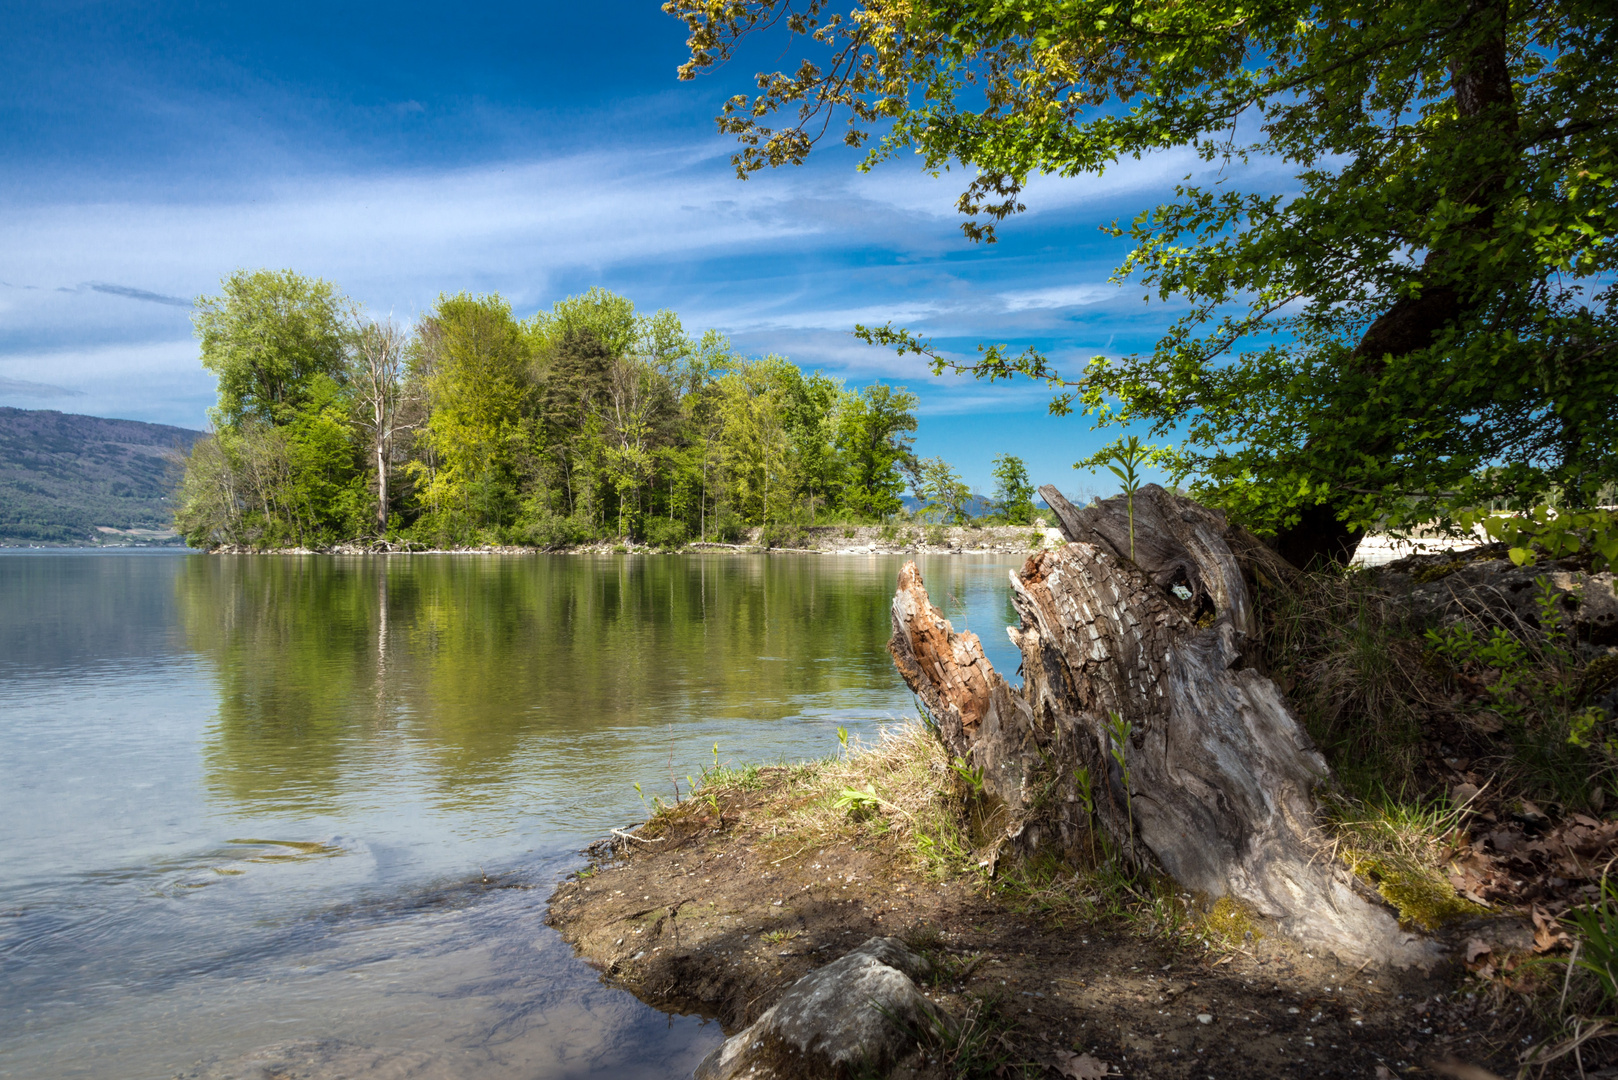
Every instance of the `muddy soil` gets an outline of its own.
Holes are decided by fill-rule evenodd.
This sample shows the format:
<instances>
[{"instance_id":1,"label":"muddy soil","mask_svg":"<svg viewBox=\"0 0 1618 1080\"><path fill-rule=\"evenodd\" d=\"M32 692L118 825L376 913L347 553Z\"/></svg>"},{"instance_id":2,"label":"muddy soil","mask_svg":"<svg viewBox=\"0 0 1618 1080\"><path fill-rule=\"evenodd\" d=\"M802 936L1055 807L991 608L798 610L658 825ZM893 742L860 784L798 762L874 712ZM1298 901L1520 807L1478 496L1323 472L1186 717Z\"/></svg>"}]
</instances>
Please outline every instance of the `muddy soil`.
<instances>
[{"instance_id":1,"label":"muddy soil","mask_svg":"<svg viewBox=\"0 0 1618 1080\"><path fill-rule=\"evenodd\" d=\"M1182 936L1143 937L1139 927L1060 921L1013 911L969 879L940 883L916 871L902 853L875 842L816 847L765 823L749 824L746 806L732 802L719 820L707 806L668 816L644 831L645 839L596 845L593 864L563 884L551 898L548 920L603 977L659 1008L716 1018L730 1034L757 1018L795 980L875 935L898 935L931 956L943 974L927 992L958 1017L975 1008L1005 1027L1001 1047L1011 1062L1044 1067L1007 1075L1066 1075L1059 1067L1084 1052L1130 1078L1354 1077L1457 1075L1431 1071L1432 1064L1453 1058L1512 1076L1523 1040L1537 1037L1518 998L1467 980L1459 966L1432 973L1357 970L1260 932L1229 949L1207 949Z\"/></svg>"}]
</instances>

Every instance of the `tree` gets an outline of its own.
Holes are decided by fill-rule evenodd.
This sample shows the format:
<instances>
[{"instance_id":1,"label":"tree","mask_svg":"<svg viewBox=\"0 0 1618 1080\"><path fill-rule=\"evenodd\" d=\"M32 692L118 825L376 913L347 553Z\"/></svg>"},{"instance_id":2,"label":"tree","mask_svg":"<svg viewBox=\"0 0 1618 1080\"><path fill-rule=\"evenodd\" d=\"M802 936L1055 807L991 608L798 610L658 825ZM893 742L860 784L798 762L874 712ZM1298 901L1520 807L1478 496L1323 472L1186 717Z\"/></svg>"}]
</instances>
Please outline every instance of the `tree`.
<instances>
[{"instance_id":1,"label":"tree","mask_svg":"<svg viewBox=\"0 0 1618 1080\"><path fill-rule=\"evenodd\" d=\"M717 381L721 461L727 483L727 502L745 520L763 525L780 524L796 500L800 476L786 413L788 393L772 360L741 362Z\"/></svg>"},{"instance_id":2,"label":"tree","mask_svg":"<svg viewBox=\"0 0 1618 1080\"><path fill-rule=\"evenodd\" d=\"M440 527L456 535L466 526L499 528L513 519L517 502L517 457L524 440L524 420L531 407L530 352L507 301L497 295L479 296L465 293L441 296L431 313L422 320L417 335L432 410L422 437L433 455L433 464L411 463L425 482L421 500L440 515Z\"/></svg>"},{"instance_id":3,"label":"tree","mask_svg":"<svg viewBox=\"0 0 1618 1080\"><path fill-rule=\"evenodd\" d=\"M635 359L620 359L613 362L609 370L608 392L602 408L604 430L607 436L606 458L619 503L619 533L639 533L641 491L652 476L656 455L675 410L673 392L667 379L650 365ZM625 496L632 492L636 496L629 529L625 528Z\"/></svg>"},{"instance_id":4,"label":"tree","mask_svg":"<svg viewBox=\"0 0 1618 1080\"><path fill-rule=\"evenodd\" d=\"M556 350L569 336L587 332L593 334L611 358L616 359L629 353L643 333L643 321L636 318L634 303L628 298L599 287L592 287L584 293L557 301L549 312L539 311L525 327L537 361L543 366L549 363Z\"/></svg>"},{"instance_id":5,"label":"tree","mask_svg":"<svg viewBox=\"0 0 1618 1080\"><path fill-rule=\"evenodd\" d=\"M956 524L964 524L970 519L965 507L971 497L969 488L950 465L941 457L931 457L919 461L915 470L915 493L924 503L925 512L938 514L940 521Z\"/></svg>"},{"instance_id":6,"label":"tree","mask_svg":"<svg viewBox=\"0 0 1618 1080\"><path fill-rule=\"evenodd\" d=\"M387 534L390 505L390 476L395 449L395 437L410 426L402 411L405 388L405 359L408 343L406 332L390 320L362 324L355 333L349 364L349 381L354 390L357 426L365 433L377 479L377 528L379 536Z\"/></svg>"},{"instance_id":7,"label":"tree","mask_svg":"<svg viewBox=\"0 0 1618 1080\"><path fill-rule=\"evenodd\" d=\"M846 473L842 500L845 509L857 516L885 518L900 510L904 481L898 466L913 459L912 447L917 423L914 413L918 398L904 390L876 382L844 401L836 422L836 446L843 456Z\"/></svg>"},{"instance_id":8,"label":"tree","mask_svg":"<svg viewBox=\"0 0 1618 1080\"><path fill-rule=\"evenodd\" d=\"M190 547L211 548L224 544L239 542L245 501L241 487L241 472L216 431L198 439L184 460L184 467L176 493L175 528Z\"/></svg>"},{"instance_id":9,"label":"tree","mask_svg":"<svg viewBox=\"0 0 1618 1080\"><path fill-rule=\"evenodd\" d=\"M224 280L220 296L199 298L193 320L204 366L218 377L218 403L212 414L216 429L210 439L198 441L187 461L176 518L177 528L200 547L224 544L268 546L326 544L352 536L361 516L363 494L348 425L350 394L346 351L352 335L348 306L331 284L287 271L239 271Z\"/></svg>"},{"instance_id":10,"label":"tree","mask_svg":"<svg viewBox=\"0 0 1618 1080\"><path fill-rule=\"evenodd\" d=\"M1180 437L1175 478L1275 539L1294 563L1349 555L1365 526L1439 518L1495 499L1519 507L1554 494L1573 505L1588 504L1618 472L1618 293L1613 284L1618 203L1613 142L1618 96L1610 77L1617 8L1590 0L1331 3L1066 0L871 0L844 13L790 0L669 0L691 31L687 78L730 57L747 36L782 27L814 52L793 70L758 77L759 94L730 99L719 125L742 140L737 172L803 161L840 109L850 115L844 141L857 147L885 125L863 168L912 148L933 171L956 161L977 171L958 202L969 238L992 241L996 223L1023 209L1020 191L1033 174L1096 175L1121 159L1181 147L1222 168L1214 185L1180 184L1172 200L1111 229L1134 244L1118 273L1186 306L1153 351L1063 372L1038 351L988 347L974 364L958 363L899 327L865 329L866 338L933 356L935 366L992 379L1031 376L1056 386L1055 413L1081 408L1102 425L1138 425ZM1227 169L1250 161L1286 162L1295 170L1283 193L1237 190ZM796 119L772 129L773 115L795 107Z\"/></svg>"},{"instance_id":11,"label":"tree","mask_svg":"<svg viewBox=\"0 0 1618 1080\"><path fill-rule=\"evenodd\" d=\"M1001 454L992 460L992 474L997 482L996 499L999 513L1009 525L1026 525L1032 522L1034 511L1033 497L1035 490L1031 483L1025 463L1022 458L1008 454Z\"/></svg>"},{"instance_id":12,"label":"tree","mask_svg":"<svg viewBox=\"0 0 1618 1080\"><path fill-rule=\"evenodd\" d=\"M909 461L915 398L880 386L852 395L835 379L803 370L781 355L741 359L717 330L689 336L673 310L638 316L631 300L598 288L564 300L523 323L499 295L445 294L411 332L366 318L330 286L288 274L243 274L228 280L226 296L205 301L206 351L224 387L216 432L193 447L179 495L175 523L194 545L251 547L321 546L378 534L428 544L523 543L549 547L574 544L613 532L669 547L709 532L711 511L719 511L721 533L730 538L743 523L790 529L834 503L898 508L897 462ZM308 328L334 318L328 344L346 352L333 370L309 361Z\"/></svg>"},{"instance_id":13,"label":"tree","mask_svg":"<svg viewBox=\"0 0 1618 1080\"><path fill-rule=\"evenodd\" d=\"M593 479L588 465L596 448L600 427L597 412L610 396L613 358L608 345L589 327L572 326L554 343L550 362L540 385L537 415L541 441L560 476L565 491L569 516L579 513L583 507L593 505L588 488Z\"/></svg>"},{"instance_id":14,"label":"tree","mask_svg":"<svg viewBox=\"0 0 1618 1080\"><path fill-rule=\"evenodd\" d=\"M250 418L273 425L287 424L308 403L311 381L320 374L342 381L349 330L344 303L331 283L298 275L290 270L237 271L222 281L222 294L197 298L193 318L194 332L201 342L202 365L217 376L218 402L213 416L220 426L235 426Z\"/></svg>"}]
</instances>

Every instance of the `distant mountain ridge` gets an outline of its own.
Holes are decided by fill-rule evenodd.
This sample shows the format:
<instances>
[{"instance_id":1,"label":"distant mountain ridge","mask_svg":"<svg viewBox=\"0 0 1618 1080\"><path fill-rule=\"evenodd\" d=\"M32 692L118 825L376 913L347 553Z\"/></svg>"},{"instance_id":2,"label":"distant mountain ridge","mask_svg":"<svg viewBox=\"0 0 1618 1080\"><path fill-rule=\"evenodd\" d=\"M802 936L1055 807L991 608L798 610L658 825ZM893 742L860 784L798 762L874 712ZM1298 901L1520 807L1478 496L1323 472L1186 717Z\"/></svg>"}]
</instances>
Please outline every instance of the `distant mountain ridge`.
<instances>
[{"instance_id":1,"label":"distant mountain ridge","mask_svg":"<svg viewBox=\"0 0 1618 1080\"><path fill-rule=\"evenodd\" d=\"M86 546L114 543L173 543L170 496L179 471L171 456L174 451L185 453L203 432L173 426L39 410L0 407L0 546L38 544Z\"/></svg>"},{"instance_id":2,"label":"distant mountain ridge","mask_svg":"<svg viewBox=\"0 0 1618 1080\"><path fill-rule=\"evenodd\" d=\"M982 494L973 493L963 506L963 510L972 518L981 517L997 511L997 505L994 500ZM911 513L915 513L921 510L927 505L926 501L913 495L905 495L900 498L905 510ZM1036 511L1048 511L1049 507L1042 496L1035 494L1033 502ZM1085 499L1080 503L1089 501Z\"/></svg>"}]
</instances>

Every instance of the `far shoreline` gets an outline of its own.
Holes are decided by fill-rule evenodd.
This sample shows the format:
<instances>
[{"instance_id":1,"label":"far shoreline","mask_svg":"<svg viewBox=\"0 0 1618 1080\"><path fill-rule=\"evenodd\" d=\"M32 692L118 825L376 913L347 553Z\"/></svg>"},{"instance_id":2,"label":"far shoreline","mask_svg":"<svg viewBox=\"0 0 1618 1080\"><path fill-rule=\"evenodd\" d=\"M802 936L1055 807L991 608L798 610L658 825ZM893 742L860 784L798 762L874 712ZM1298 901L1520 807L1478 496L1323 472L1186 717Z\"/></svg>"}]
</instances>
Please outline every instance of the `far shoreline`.
<instances>
[{"instance_id":1,"label":"far shoreline","mask_svg":"<svg viewBox=\"0 0 1618 1080\"><path fill-rule=\"evenodd\" d=\"M346 542L323 548L259 548L225 545L195 549L181 543L67 543L23 544L0 541L0 553L134 552L217 555L316 555L339 556L420 555L660 555L727 554L912 555L1025 555L1066 542L1060 531L1041 522L1021 526L987 525L941 526L913 521L902 525L874 526L820 525L801 528L804 545L765 546L761 527L747 528L737 543L703 540L668 549L618 538L568 546L486 545L441 548L382 542ZM1351 566L1371 569L1414 555L1437 554L1464 545L1467 538L1417 535L1402 539L1375 532L1364 536Z\"/></svg>"},{"instance_id":2,"label":"far shoreline","mask_svg":"<svg viewBox=\"0 0 1618 1080\"><path fill-rule=\"evenodd\" d=\"M801 529L799 545L766 546L759 526L747 530L737 542L697 541L677 547L655 547L618 538L586 544L551 547L519 545L488 545L446 548L434 548L378 543L344 543L325 548L247 548L232 546L189 550L215 555L340 555L344 556L458 554L505 555L677 555L700 554L943 555L1023 555L1065 542L1058 529L1040 525L1012 526L949 526L910 524L898 526L808 526Z\"/></svg>"}]
</instances>

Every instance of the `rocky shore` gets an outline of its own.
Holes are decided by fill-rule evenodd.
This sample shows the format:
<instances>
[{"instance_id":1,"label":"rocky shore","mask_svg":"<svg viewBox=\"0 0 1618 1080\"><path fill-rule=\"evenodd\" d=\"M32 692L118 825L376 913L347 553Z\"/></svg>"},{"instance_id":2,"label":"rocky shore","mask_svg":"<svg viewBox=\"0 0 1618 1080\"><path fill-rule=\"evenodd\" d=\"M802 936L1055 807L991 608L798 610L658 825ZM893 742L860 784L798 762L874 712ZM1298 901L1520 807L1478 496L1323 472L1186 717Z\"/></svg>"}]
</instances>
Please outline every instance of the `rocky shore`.
<instances>
[{"instance_id":1,"label":"rocky shore","mask_svg":"<svg viewBox=\"0 0 1618 1080\"><path fill-rule=\"evenodd\" d=\"M594 554L708 552L760 553L765 551L854 555L899 554L1021 554L1063 542L1059 530L1045 526L941 526L916 523L884 526L808 526L767 543L763 529L756 526L741 533L734 542L697 541L673 549L659 548L620 539L556 548L509 545L437 548L410 542L351 542L324 549L299 548L257 549L225 545L210 550L216 554L334 554L349 555L411 553L417 554L470 553L516 555L546 553L569 554Z\"/></svg>"},{"instance_id":2,"label":"rocky shore","mask_svg":"<svg viewBox=\"0 0 1618 1080\"><path fill-rule=\"evenodd\" d=\"M924 727L891 729L880 745L801 765L715 770L696 793L590 849L590 862L551 896L547 920L606 979L659 1008L717 1018L731 1040L698 1071L700 1080L802 1076L995 1077L1462 1077L1474 1080L1513 1075L1549 1039L1547 1076L1605 1075L1604 1048L1589 1042L1579 1062L1556 1018L1570 936L1556 920L1599 893L1596 879L1618 849L1618 820L1593 792L1585 813L1564 805L1547 814L1507 788L1517 776L1491 717L1490 671L1473 658L1424 669L1419 626L1505 626L1563 644L1552 658L1580 702L1618 708L1618 608L1612 575L1567 560L1517 568L1494 546L1410 557L1305 598L1287 618L1337 626L1344 603L1422 678L1408 688L1421 715L1414 774L1447 822L1424 840L1433 850L1400 870L1388 854L1345 856L1366 895L1373 891L1431 939L1438 962L1404 971L1370 961L1356 966L1294 941L1238 903L1211 903L1162 877L1121 875L1105 864L995 860L991 822L974 820L984 785ZM1321 693L1312 655L1282 666L1291 693ZM1365 845L1364 822L1343 821L1337 843ZM1424 890L1452 901L1442 913L1423 907Z\"/></svg>"}]
</instances>

